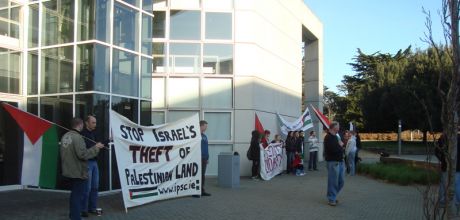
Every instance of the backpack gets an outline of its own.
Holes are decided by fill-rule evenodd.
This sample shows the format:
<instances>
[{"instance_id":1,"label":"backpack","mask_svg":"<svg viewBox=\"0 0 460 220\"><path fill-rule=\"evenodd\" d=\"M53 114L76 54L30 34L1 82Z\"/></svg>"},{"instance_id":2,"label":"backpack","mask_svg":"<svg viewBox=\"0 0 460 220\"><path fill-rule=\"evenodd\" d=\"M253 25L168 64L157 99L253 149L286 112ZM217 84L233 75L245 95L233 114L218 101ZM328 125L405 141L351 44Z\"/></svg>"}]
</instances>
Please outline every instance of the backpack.
<instances>
[{"instance_id":1,"label":"backpack","mask_svg":"<svg viewBox=\"0 0 460 220\"><path fill-rule=\"evenodd\" d=\"M248 160L253 160L252 156L251 147L249 147L247 151L247 156Z\"/></svg>"}]
</instances>

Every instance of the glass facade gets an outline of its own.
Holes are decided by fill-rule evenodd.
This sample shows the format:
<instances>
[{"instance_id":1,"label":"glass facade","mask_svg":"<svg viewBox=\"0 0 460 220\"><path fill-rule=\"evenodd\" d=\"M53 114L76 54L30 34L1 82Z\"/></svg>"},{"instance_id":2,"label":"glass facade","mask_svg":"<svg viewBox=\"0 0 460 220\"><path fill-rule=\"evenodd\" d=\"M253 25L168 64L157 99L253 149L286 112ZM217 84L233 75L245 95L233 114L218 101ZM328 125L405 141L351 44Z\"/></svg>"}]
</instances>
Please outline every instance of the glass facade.
<instances>
[{"instance_id":1,"label":"glass facade","mask_svg":"<svg viewBox=\"0 0 460 220\"><path fill-rule=\"evenodd\" d=\"M101 139L109 137L109 109L113 109L135 122L144 125L161 124L196 114L210 123L210 127L223 130L218 133L209 132L210 146L233 146L233 96L234 92L233 57L234 52L232 0L225 0L224 6L218 6L211 1L197 0L40 0L17 3L11 1L0 1L0 34L18 40L23 36L25 44L15 49L5 49L0 45L0 93L19 95L23 100L22 105L31 113L67 127L72 117L85 117L89 114L95 114L98 121L97 132ZM109 154L105 152L100 154L98 159L101 171L101 191L108 190L109 182L108 172ZM113 187L119 188L117 172L114 168Z\"/></svg>"}]
</instances>

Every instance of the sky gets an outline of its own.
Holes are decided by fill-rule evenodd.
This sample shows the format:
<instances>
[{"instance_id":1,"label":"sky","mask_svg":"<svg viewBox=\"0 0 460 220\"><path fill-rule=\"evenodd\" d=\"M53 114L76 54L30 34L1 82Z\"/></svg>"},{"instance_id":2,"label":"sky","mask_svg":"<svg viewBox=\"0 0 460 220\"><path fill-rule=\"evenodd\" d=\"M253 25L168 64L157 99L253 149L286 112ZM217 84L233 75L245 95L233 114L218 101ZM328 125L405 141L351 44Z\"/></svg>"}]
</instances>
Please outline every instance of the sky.
<instances>
[{"instance_id":1,"label":"sky","mask_svg":"<svg viewBox=\"0 0 460 220\"><path fill-rule=\"evenodd\" d=\"M323 62L324 68L324 85L333 91L338 92L337 85L340 85L344 75L353 75L354 73L350 65L346 64L353 62L353 58L357 55L357 48L360 48L364 53L369 54L377 52L394 54L401 49L405 49L411 45L413 49L417 48L424 49L429 45L421 40L427 31L425 24L426 15L423 12L422 7L431 12L433 24L433 35L436 42L441 42L442 38L442 29L438 12L441 8L442 0L303 0L306 4L321 21L323 24L324 40L323 44L324 50Z\"/></svg>"}]
</instances>

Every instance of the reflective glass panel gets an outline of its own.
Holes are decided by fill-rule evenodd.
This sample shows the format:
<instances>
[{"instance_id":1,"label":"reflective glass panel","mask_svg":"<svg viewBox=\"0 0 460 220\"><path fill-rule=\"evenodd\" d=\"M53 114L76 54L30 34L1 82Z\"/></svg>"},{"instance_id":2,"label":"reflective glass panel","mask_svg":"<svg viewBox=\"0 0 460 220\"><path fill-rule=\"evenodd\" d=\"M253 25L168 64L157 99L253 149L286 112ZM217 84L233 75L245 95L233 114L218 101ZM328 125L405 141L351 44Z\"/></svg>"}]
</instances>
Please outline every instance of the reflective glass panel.
<instances>
[{"instance_id":1,"label":"reflective glass panel","mask_svg":"<svg viewBox=\"0 0 460 220\"><path fill-rule=\"evenodd\" d=\"M154 42L153 45L153 72L156 73L165 73L166 71L166 43L160 43Z\"/></svg>"},{"instance_id":2,"label":"reflective glass panel","mask_svg":"<svg viewBox=\"0 0 460 220\"><path fill-rule=\"evenodd\" d=\"M138 11L132 9L122 5L118 3L115 3L114 19L113 28L113 44L132 50L137 51L139 39L138 40L139 32L138 23L137 19L139 15Z\"/></svg>"},{"instance_id":3,"label":"reflective glass panel","mask_svg":"<svg viewBox=\"0 0 460 220\"><path fill-rule=\"evenodd\" d=\"M4 0L2 1L3 5L4 6L0 6L0 35L6 36L14 38L19 38L20 28L19 18L20 6L17 4L10 1Z\"/></svg>"},{"instance_id":4,"label":"reflective glass panel","mask_svg":"<svg viewBox=\"0 0 460 220\"><path fill-rule=\"evenodd\" d=\"M39 27L39 11L38 4L33 4L29 6L29 12L28 39L28 43L29 47L37 47L38 45L38 41L39 35L38 31Z\"/></svg>"},{"instance_id":5,"label":"reflective glass panel","mask_svg":"<svg viewBox=\"0 0 460 220\"><path fill-rule=\"evenodd\" d=\"M27 98L27 112L29 112L30 113L38 116L38 98L36 97L30 97L32 98Z\"/></svg>"},{"instance_id":6,"label":"reflective glass panel","mask_svg":"<svg viewBox=\"0 0 460 220\"><path fill-rule=\"evenodd\" d=\"M138 100L136 99L124 98L122 97L112 96L112 110L113 110L122 115L126 117L132 121L136 123L138 122Z\"/></svg>"},{"instance_id":7,"label":"reflective glass panel","mask_svg":"<svg viewBox=\"0 0 460 220\"><path fill-rule=\"evenodd\" d=\"M151 110L151 103L152 102L148 101L141 100L140 103L141 107L140 112L140 123L141 125L150 126L152 125Z\"/></svg>"},{"instance_id":8,"label":"reflective glass panel","mask_svg":"<svg viewBox=\"0 0 460 220\"><path fill-rule=\"evenodd\" d=\"M142 16L142 39L141 52L149 56L153 55L152 54L152 17L148 15L143 13Z\"/></svg>"},{"instance_id":9,"label":"reflective glass panel","mask_svg":"<svg viewBox=\"0 0 460 220\"><path fill-rule=\"evenodd\" d=\"M128 3L134 6L139 7L140 1L141 0L121 0Z\"/></svg>"},{"instance_id":10,"label":"reflective glass panel","mask_svg":"<svg viewBox=\"0 0 460 220\"><path fill-rule=\"evenodd\" d=\"M77 26L78 31L77 35L79 41L94 39L100 40L104 42L109 42L110 25L109 22L110 9L108 0L80 0L79 3L78 28Z\"/></svg>"},{"instance_id":11,"label":"reflective glass panel","mask_svg":"<svg viewBox=\"0 0 460 220\"><path fill-rule=\"evenodd\" d=\"M143 10L147 11L148 12L152 13L153 9L153 0L143 0L143 4L142 6Z\"/></svg>"},{"instance_id":12,"label":"reflective glass panel","mask_svg":"<svg viewBox=\"0 0 460 220\"><path fill-rule=\"evenodd\" d=\"M130 96L138 96L138 87L139 82L138 71L139 64L138 63L138 56L134 54L116 49L113 49L112 78L112 93Z\"/></svg>"},{"instance_id":13,"label":"reflective glass panel","mask_svg":"<svg viewBox=\"0 0 460 220\"><path fill-rule=\"evenodd\" d=\"M141 97L144 98L150 99L151 98L152 84L152 59L144 57L141 57L141 78L142 76L141 83Z\"/></svg>"},{"instance_id":14,"label":"reflective glass panel","mask_svg":"<svg viewBox=\"0 0 460 220\"><path fill-rule=\"evenodd\" d=\"M165 113L162 111L155 111L151 113L151 120L153 125L157 125L164 124L165 122Z\"/></svg>"},{"instance_id":15,"label":"reflective glass panel","mask_svg":"<svg viewBox=\"0 0 460 220\"><path fill-rule=\"evenodd\" d=\"M16 94L20 94L20 86L21 72L20 74L21 66L20 68L21 62L21 53L17 51L10 50L2 48L0 48L0 92Z\"/></svg>"},{"instance_id":16,"label":"reflective glass panel","mask_svg":"<svg viewBox=\"0 0 460 220\"><path fill-rule=\"evenodd\" d=\"M83 44L77 46L77 53L76 86L76 91L94 91L109 92L109 80L110 82L109 73L109 48L105 46L98 44Z\"/></svg>"},{"instance_id":17,"label":"reflective glass panel","mask_svg":"<svg viewBox=\"0 0 460 220\"><path fill-rule=\"evenodd\" d=\"M190 117L200 112L198 111L169 111L168 114L168 118L167 122L172 122L185 118Z\"/></svg>"},{"instance_id":18,"label":"reflective glass panel","mask_svg":"<svg viewBox=\"0 0 460 220\"><path fill-rule=\"evenodd\" d=\"M73 91L73 79L72 75L73 65L73 46L67 46L58 48L44 49L42 50L41 65L41 94L58 93L64 93Z\"/></svg>"},{"instance_id":19,"label":"reflective glass panel","mask_svg":"<svg viewBox=\"0 0 460 220\"><path fill-rule=\"evenodd\" d=\"M28 89L28 94L30 95L34 95L38 93L38 51L30 51L28 54L28 69L27 67L28 74L27 81Z\"/></svg>"},{"instance_id":20,"label":"reflective glass panel","mask_svg":"<svg viewBox=\"0 0 460 220\"><path fill-rule=\"evenodd\" d=\"M43 2L42 27L41 34L42 32L42 45L50 45L66 43L74 41L74 36L73 32L74 28L74 0L50 0Z\"/></svg>"},{"instance_id":21,"label":"reflective glass panel","mask_svg":"<svg viewBox=\"0 0 460 220\"><path fill-rule=\"evenodd\" d=\"M206 27L205 25L206 30L206 39L226 39L231 40L232 38L232 14L230 13L206 12Z\"/></svg>"},{"instance_id":22,"label":"reflective glass panel","mask_svg":"<svg viewBox=\"0 0 460 220\"><path fill-rule=\"evenodd\" d=\"M203 55L204 53L203 62L203 72L207 74L233 74L233 44L205 44L203 48Z\"/></svg>"},{"instance_id":23,"label":"reflective glass panel","mask_svg":"<svg viewBox=\"0 0 460 220\"><path fill-rule=\"evenodd\" d=\"M201 53L201 48L200 44L196 44L174 43L170 43L170 53L169 58L170 56L169 64L171 73L201 73L201 61L200 57Z\"/></svg>"},{"instance_id":24,"label":"reflective glass panel","mask_svg":"<svg viewBox=\"0 0 460 220\"><path fill-rule=\"evenodd\" d=\"M179 40L200 40L201 28L201 15L200 11L182 10L170 10L170 39Z\"/></svg>"},{"instance_id":25,"label":"reflective glass panel","mask_svg":"<svg viewBox=\"0 0 460 220\"><path fill-rule=\"evenodd\" d=\"M156 11L154 12L153 25L153 37L156 38L165 38L165 34L166 16L166 12L164 11Z\"/></svg>"}]
</instances>

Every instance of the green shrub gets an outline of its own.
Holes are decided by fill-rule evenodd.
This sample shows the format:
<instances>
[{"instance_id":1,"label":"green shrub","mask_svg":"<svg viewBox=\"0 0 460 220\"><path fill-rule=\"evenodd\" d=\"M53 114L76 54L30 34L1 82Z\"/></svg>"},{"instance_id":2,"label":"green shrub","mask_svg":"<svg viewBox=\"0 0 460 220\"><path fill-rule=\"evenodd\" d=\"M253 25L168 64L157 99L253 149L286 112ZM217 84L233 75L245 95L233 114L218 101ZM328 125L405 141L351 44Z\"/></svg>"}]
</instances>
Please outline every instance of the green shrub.
<instances>
[{"instance_id":1,"label":"green shrub","mask_svg":"<svg viewBox=\"0 0 460 220\"><path fill-rule=\"evenodd\" d=\"M371 177L402 185L420 184L425 185L429 183L435 183L439 182L439 176L436 172L419 168L415 168L408 165L398 164L389 164L377 163L375 164L360 164L357 169L358 173L371 176Z\"/></svg>"}]
</instances>

